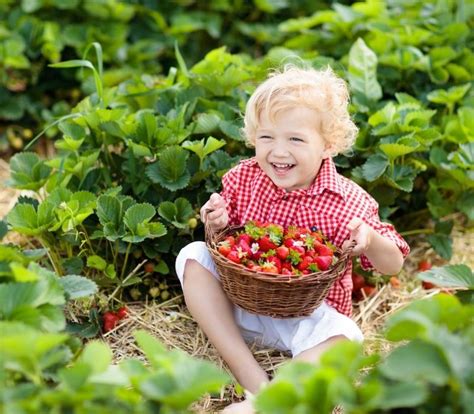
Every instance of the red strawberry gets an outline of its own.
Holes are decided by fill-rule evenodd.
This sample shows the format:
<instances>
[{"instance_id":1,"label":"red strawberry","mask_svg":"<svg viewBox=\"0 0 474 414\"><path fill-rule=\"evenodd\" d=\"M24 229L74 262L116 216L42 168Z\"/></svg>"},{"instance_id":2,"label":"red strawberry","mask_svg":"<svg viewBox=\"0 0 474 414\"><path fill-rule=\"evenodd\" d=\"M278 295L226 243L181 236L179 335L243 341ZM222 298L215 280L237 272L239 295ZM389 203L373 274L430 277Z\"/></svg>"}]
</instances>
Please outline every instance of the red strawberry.
<instances>
[{"instance_id":1,"label":"red strawberry","mask_svg":"<svg viewBox=\"0 0 474 414\"><path fill-rule=\"evenodd\" d=\"M294 245L291 249L297 252L300 256L304 256L305 254L305 250L302 246L296 245Z\"/></svg>"},{"instance_id":2,"label":"red strawberry","mask_svg":"<svg viewBox=\"0 0 474 414\"><path fill-rule=\"evenodd\" d=\"M263 263L261 267L263 272L278 274L279 272L277 267L274 263L267 261Z\"/></svg>"},{"instance_id":3,"label":"red strawberry","mask_svg":"<svg viewBox=\"0 0 474 414\"><path fill-rule=\"evenodd\" d=\"M366 284L363 276L354 272L352 273L353 291L357 291L361 289Z\"/></svg>"},{"instance_id":4,"label":"red strawberry","mask_svg":"<svg viewBox=\"0 0 474 414\"><path fill-rule=\"evenodd\" d=\"M276 252L277 256L282 260L284 260L288 257L289 253L289 248L283 245L284 246L281 246L277 247Z\"/></svg>"},{"instance_id":5,"label":"red strawberry","mask_svg":"<svg viewBox=\"0 0 474 414\"><path fill-rule=\"evenodd\" d=\"M266 252L272 249L276 249L277 247L277 245L271 241L270 237L268 236L264 236L258 240L258 243L260 247L260 250Z\"/></svg>"},{"instance_id":6,"label":"red strawberry","mask_svg":"<svg viewBox=\"0 0 474 414\"><path fill-rule=\"evenodd\" d=\"M235 263L239 264L241 263L241 259L238 252L235 250L231 250L231 252L227 255L227 259L228 259Z\"/></svg>"},{"instance_id":7,"label":"red strawberry","mask_svg":"<svg viewBox=\"0 0 474 414\"><path fill-rule=\"evenodd\" d=\"M144 271L147 273L153 273L154 271L154 263L152 262L148 262L146 263L145 263L144 267Z\"/></svg>"},{"instance_id":8,"label":"red strawberry","mask_svg":"<svg viewBox=\"0 0 474 414\"><path fill-rule=\"evenodd\" d=\"M361 292L363 292L367 298L368 297L372 296L377 292L377 288L374 286L368 285L361 287Z\"/></svg>"},{"instance_id":9,"label":"red strawberry","mask_svg":"<svg viewBox=\"0 0 474 414\"><path fill-rule=\"evenodd\" d=\"M219 253L226 257L227 257L231 250L231 247L228 242L224 241L223 241L218 244L218 249Z\"/></svg>"},{"instance_id":10,"label":"red strawberry","mask_svg":"<svg viewBox=\"0 0 474 414\"><path fill-rule=\"evenodd\" d=\"M313 260L311 257L307 256L305 256L301 262L297 265L297 268L302 271L307 270L309 266L313 261Z\"/></svg>"},{"instance_id":11,"label":"red strawberry","mask_svg":"<svg viewBox=\"0 0 474 414\"><path fill-rule=\"evenodd\" d=\"M242 240L245 241L250 247L250 245L252 241L251 237L247 234L243 233L237 237L236 242L237 244L241 242Z\"/></svg>"},{"instance_id":12,"label":"red strawberry","mask_svg":"<svg viewBox=\"0 0 474 414\"><path fill-rule=\"evenodd\" d=\"M292 269L292 264L290 262L286 261L282 262L282 269L286 269L290 271L291 273Z\"/></svg>"},{"instance_id":13,"label":"red strawberry","mask_svg":"<svg viewBox=\"0 0 474 414\"><path fill-rule=\"evenodd\" d=\"M289 276L293 275L292 271L286 268L282 268L281 273L283 275Z\"/></svg>"},{"instance_id":14,"label":"red strawberry","mask_svg":"<svg viewBox=\"0 0 474 414\"><path fill-rule=\"evenodd\" d=\"M225 241L230 245L228 246L233 247L235 244L235 240L234 236L227 236L224 241Z\"/></svg>"},{"instance_id":15,"label":"red strawberry","mask_svg":"<svg viewBox=\"0 0 474 414\"><path fill-rule=\"evenodd\" d=\"M427 260L423 260L419 262L418 266L418 270L421 271L426 271L431 269L432 268L432 264Z\"/></svg>"},{"instance_id":16,"label":"red strawberry","mask_svg":"<svg viewBox=\"0 0 474 414\"><path fill-rule=\"evenodd\" d=\"M294 240L290 238L286 238L284 241L284 246L289 247L289 248L293 247L294 243Z\"/></svg>"},{"instance_id":17,"label":"red strawberry","mask_svg":"<svg viewBox=\"0 0 474 414\"><path fill-rule=\"evenodd\" d=\"M437 287L436 285L430 282L426 281L422 281L422 287L427 290L432 289Z\"/></svg>"},{"instance_id":18,"label":"red strawberry","mask_svg":"<svg viewBox=\"0 0 474 414\"><path fill-rule=\"evenodd\" d=\"M117 313L118 318L121 319L125 318L128 314L128 310L127 307L122 307L118 309L116 315Z\"/></svg>"},{"instance_id":19,"label":"red strawberry","mask_svg":"<svg viewBox=\"0 0 474 414\"><path fill-rule=\"evenodd\" d=\"M253 253L251 248L247 241L244 239L242 239L238 241L237 245L241 250L243 254L247 257L252 257Z\"/></svg>"},{"instance_id":20,"label":"red strawberry","mask_svg":"<svg viewBox=\"0 0 474 414\"><path fill-rule=\"evenodd\" d=\"M321 243L316 243L315 245L315 249L320 256L333 256L333 250L327 246Z\"/></svg>"},{"instance_id":21,"label":"red strawberry","mask_svg":"<svg viewBox=\"0 0 474 414\"><path fill-rule=\"evenodd\" d=\"M317 265L320 270L323 271L328 269L332 262L332 256L318 256L313 259L314 261Z\"/></svg>"},{"instance_id":22,"label":"red strawberry","mask_svg":"<svg viewBox=\"0 0 474 414\"><path fill-rule=\"evenodd\" d=\"M119 319L118 315L114 312L108 311L104 313L103 318L103 326L104 332L107 332L113 330L116 325Z\"/></svg>"},{"instance_id":23,"label":"red strawberry","mask_svg":"<svg viewBox=\"0 0 474 414\"><path fill-rule=\"evenodd\" d=\"M271 256L267 258L267 261L273 263L277 267L278 273L280 273L282 269L282 264L281 260L277 257L273 256Z\"/></svg>"}]
</instances>

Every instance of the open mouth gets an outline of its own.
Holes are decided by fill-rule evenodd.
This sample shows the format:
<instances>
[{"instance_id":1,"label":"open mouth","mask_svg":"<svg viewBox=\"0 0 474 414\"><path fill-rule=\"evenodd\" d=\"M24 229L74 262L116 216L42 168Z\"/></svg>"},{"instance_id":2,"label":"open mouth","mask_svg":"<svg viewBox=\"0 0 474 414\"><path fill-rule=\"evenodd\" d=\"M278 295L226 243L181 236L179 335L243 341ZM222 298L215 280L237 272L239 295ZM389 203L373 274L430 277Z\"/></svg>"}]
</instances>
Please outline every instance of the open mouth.
<instances>
[{"instance_id":1,"label":"open mouth","mask_svg":"<svg viewBox=\"0 0 474 414\"><path fill-rule=\"evenodd\" d=\"M275 171L280 174L284 174L295 166L294 164L284 163L271 163L272 166Z\"/></svg>"}]
</instances>

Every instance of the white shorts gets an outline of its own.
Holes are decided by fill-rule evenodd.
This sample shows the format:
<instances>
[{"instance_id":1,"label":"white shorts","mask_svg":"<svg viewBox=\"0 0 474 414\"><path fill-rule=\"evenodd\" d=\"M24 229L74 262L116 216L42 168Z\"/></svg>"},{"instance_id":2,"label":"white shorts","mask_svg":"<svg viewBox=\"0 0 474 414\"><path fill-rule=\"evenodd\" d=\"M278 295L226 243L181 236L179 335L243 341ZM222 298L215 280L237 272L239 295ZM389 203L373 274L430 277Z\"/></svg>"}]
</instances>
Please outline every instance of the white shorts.
<instances>
[{"instance_id":1,"label":"white shorts","mask_svg":"<svg viewBox=\"0 0 474 414\"><path fill-rule=\"evenodd\" d=\"M289 351L294 356L321 343L334 336L342 335L353 341L363 342L363 334L359 328L353 320L337 311L324 301L310 316L293 318L280 319L252 314L235 305L234 306L234 314L236 322L240 329L244 338L248 342L254 342L261 346L270 347L283 351ZM183 248L176 259L176 270L179 281L183 284L185 266L188 259L192 259L198 262L218 279L218 275L213 261L204 242L193 242Z\"/></svg>"}]
</instances>

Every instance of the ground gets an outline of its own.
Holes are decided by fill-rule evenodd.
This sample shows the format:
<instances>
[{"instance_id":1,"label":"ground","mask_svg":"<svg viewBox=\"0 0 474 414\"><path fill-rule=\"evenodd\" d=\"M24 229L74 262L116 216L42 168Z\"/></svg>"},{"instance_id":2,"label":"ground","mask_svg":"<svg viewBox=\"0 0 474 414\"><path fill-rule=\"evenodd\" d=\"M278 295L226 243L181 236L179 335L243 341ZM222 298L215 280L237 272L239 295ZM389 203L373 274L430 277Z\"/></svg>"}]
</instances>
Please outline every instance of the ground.
<instances>
[{"instance_id":1,"label":"ground","mask_svg":"<svg viewBox=\"0 0 474 414\"><path fill-rule=\"evenodd\" d=\"M177 296L163 303L143 302L129 304L130 316L103 337L113 350L115 362L130 357L143 358L133 339L132 333L138 329L144 329L150 332L170 348L179 348L195 357L210 360L226 370L224 364L199 328L194 323L183 302L182 296ZM367 352L375 349L385 351L391 349L391 344L384 340L381 334L385 320L393 313L413 300L438 293L438 289L427 291L423 289L416 277L418 262L428 257L437 265L445 264L420 237L410 240L412 250L399 277L401 285L398 289L389 284L383 285L373 297L367 298L356 304L354 308L354 318L361 328L366 339L364 344ZM453 234L453 256L449 263L454 264L463 263L474 269L474 229L463 228L459 219L455 216L456 224ZM240 399L233 386L228 386L219 396L205 397L195 404L194 411L199 412L216 412L233 400ZM12 208L21 192L7 187L6 182L8 175L8 163L0 159L0 219ZM270 374L288 359L287 355L270 349L254 349L255 357ZM20 243L22 238L11 232L3 242Z\"/></svg>"}]
</instances>

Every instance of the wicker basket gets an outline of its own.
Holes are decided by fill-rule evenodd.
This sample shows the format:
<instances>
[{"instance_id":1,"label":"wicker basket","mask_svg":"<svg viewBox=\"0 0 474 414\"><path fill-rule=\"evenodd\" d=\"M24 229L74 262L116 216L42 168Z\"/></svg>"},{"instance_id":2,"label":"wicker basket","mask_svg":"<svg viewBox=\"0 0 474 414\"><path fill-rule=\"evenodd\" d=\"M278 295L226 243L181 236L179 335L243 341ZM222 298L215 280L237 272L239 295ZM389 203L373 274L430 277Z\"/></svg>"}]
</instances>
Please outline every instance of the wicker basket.
<instances>
[{"instance_id":1,"label":"wicker basket","mask_svg":"<svg viewBox=\"0 0 474 414\"><path fill-rule=\"evenodd\" d=\"M214 233L206 228L206 245L215 263L224 290L231 301L240 307L251 313L279 318L284 318L308 316L321 304L326 297L332 285L342 274L346 268L352 247L344 251L337 249L338 260L328 270L302 275L288 276L263 272L258 272L232 262L218 252L217 245L229 235L243 229L242 226L228 228L218 233Z\"/></svg>"}]
</instances>

